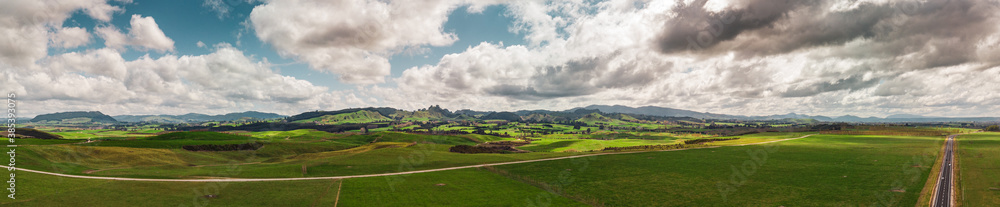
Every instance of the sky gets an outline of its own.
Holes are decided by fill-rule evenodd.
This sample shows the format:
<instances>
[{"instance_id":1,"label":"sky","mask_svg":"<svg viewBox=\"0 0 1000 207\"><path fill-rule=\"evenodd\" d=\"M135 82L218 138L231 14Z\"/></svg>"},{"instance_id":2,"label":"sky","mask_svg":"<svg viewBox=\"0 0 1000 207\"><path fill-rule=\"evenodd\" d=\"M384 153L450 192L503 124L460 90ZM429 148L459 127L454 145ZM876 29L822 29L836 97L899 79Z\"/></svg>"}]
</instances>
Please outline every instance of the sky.
<instances>
[{"instance_id":1,"label":"sky","mask_svg":"<svg viewBox=\"0 0 1000 207\"><path fill-rule=\"evenodd\" d=\"M506 111L543 109L562 110L593 105L655 106L736 115L806 114L832 116L850 115L883 117L894 114L961 117L1000 116L1000 0L858 0L854 1L694 0L552 0L195 0L169 1L117 0L0 0L0 91L17 94L19 116L68 111L100 111L110 115L206 113L219 114L252 110L292 115L307 111L365 107L390 107L413 110L435 105L454 110Z\"/></svg>"}]
</instances>

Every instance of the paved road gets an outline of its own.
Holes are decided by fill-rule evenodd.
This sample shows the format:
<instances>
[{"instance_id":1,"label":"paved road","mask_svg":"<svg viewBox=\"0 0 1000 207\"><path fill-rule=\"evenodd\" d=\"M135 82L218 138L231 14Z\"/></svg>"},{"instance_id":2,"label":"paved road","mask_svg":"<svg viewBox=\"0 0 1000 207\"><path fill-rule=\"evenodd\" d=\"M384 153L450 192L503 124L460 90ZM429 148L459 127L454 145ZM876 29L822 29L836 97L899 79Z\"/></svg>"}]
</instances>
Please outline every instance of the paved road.
<instances>
[{"instance_id":1,"label":"paved road","mask_svg":"<svg viewBox=\"0 0 1000 207\"><path fill-rule=\"evenodd\" d=\"M104 177L92 176L72 175L42 171L20 168L16 168L17 171L23 171L65 177L88 179L113 180L126 181L142 181L165 182L248 182L271 181L313 180L338 179L370 177L374 177L400 175L460 169L514 164L556 160L595 156L617 154L625 154L651 152L653 151L633 151L629 152L619 152L591 154L562 157L507 162L443 168L403 172L374 174L343 176L315 177L287 178L230 178L208 179L161 179L139 178ZM736 145L729 146L740 146L755 145L786 141L804 138L814 134L801 136L801 137L777 140L757 143ZM675 151L695 149L700 149L724 147L725 146L713 146L715 147L694 148L667 150L660 151Z\"/></svg>"},{"instance_id":2,"label":"paved road","mask_svg":"<svg viewBox=\"0 0 1000 207\"><path fill-rule=\"evenodd\" d=\"M935 190L934 200L932 206L935 207L948 207L952 206L953 168L953 152L954 138L958 135L951 135L947 137L944 157L939 178Z\"/></svg>"}]
</instances>

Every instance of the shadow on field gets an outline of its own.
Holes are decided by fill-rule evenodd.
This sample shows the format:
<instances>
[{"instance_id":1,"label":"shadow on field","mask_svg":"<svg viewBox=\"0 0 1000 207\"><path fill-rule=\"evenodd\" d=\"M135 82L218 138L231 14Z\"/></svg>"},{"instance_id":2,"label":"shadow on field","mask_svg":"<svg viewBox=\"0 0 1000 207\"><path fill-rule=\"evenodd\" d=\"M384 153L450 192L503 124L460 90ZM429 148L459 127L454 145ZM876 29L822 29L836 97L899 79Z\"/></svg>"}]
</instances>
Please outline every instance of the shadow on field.
<instances>
[{"instance_id":1,"label":"shadow on field","mask_svg":"<svg viewBox=\"0 0 1000 207\"><path fill-rule=\"evenodd\" d=\"M559 141L544 145L533 146L527 147L519 147L520 149L532 151L537 152L551 152L551 151L559 148L568 147L578 142L584 141L582 140L567 140L565 141Z\"/></svg>"}]
</instances>

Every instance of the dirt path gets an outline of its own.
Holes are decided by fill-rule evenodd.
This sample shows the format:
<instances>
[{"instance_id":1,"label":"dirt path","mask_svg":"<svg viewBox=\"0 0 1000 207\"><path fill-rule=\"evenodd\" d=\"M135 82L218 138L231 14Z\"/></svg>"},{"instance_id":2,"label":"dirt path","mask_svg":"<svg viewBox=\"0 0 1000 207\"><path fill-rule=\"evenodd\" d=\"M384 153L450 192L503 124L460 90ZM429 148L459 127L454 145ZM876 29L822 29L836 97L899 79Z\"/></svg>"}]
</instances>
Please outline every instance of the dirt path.
<instances>
[{"instance_id":1,"label":"dirt path","mask_svg":"<svg viewBox=\"0 0 1000 207\"><path fill-rule=\"evenodd\" d=\"M332 180L331 182L320 196L314 200L314 201L311 206L316 206L317 202L321 201L324 196L329 192L329 190L336 181L339 181L337 180ZM337 199L339 199L339 186L338 189L338 194ZM344 182L343 181L341 178L340 183Z\"/></svg>"},{"instance_id":2,"label":"dirt path","mask_svg":"<svg viewBox=\"0 0 1000 207\"><path fill-rule=\"evenodd\" d=\"M594 156L620 154L626 154L669 151L676 151L737 146L757 145L799 139L811 136L812 134L800 137L784 139L757 143L697 148L674 149L670 150L650 151L612 152L559 157L518 161L463 166L402 172L343 176L315 177L285 178L227 178L205 179L161 179L139 178L104 177L90 176L72 175L18 168L16 170L64 177L88 179L131 181L164 182L250 182L273 181L313 180L339 179L356 178L389 176L422 173L462 169L483 167L526 163L577 158Z\"/></svg>"},{"instance_id":3,"label":"dirt path","mask_svg":"<svg viewBox=\"0 0 1000 207\"><path fill-rule=\"evenodd\" d=\"M338 185L338 188L336 196L335 201L334 207L336 207L338 205L339 201L339 197L342 187L342 185L344 181L345 180L341 179Z\"/></svg>"}]
</instances>

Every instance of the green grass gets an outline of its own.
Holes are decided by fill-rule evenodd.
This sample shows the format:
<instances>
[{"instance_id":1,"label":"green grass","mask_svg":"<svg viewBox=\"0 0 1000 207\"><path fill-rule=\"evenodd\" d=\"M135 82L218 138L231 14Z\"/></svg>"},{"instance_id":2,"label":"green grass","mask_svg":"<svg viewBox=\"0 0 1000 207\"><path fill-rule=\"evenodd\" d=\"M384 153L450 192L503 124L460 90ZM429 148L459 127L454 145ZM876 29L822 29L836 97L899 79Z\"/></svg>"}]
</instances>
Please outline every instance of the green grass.
<instances>
[{"instance_id":1,"label":"green grass","mask_svg":"<svg viewBox=\"0 0 1000 207\"><path fill-rule=\"evenodd\" d=\"M693 139L701 137L689 137L679 138L672 134L666 133L642 133L641 136L631 133L596 133L594 134L557 134L541 136L538 141L534 141L528 145L517 147L520 149L537 152L587 151L594 150L600 150L607 147L620 147L644 145L659 145L683 143L683 140ZM713 146L750 144L783 139L800 137L809 133L767 132L769 133L763 133L717 138L731 138L738 137L741 139L706 143ZM578 139L582 137L591 139Z\"/></svg>"},{"instance_id":2,"label":"green grass","mask_svg":"<svg viewBox=\"0 0 1000 207\"><path fill-rule=\"evenodd\" d=\"M151 182L95 180L59 177L19 171L16 175L17 183L16 199L0 199L0 206L170 206L293 206L333 206L336 198L336 184L340 181L322 180L298 181L253 182L207 183L181 182ZM219 196L211 199L203 197L210 194ZM4 180L8 179L9 175L5 173ZM221 175L228 171L220 171Z\"/></svg>"},{"instance_id":3,"label":"green grass","mask_svg":"<svg viewBox=\"0 0 1000 207\"><path fill-rule=\"evenodd\" d=\"M334 115L325 115L318 117L302 120L294 121L297 123L314 123L333 125L338 124L361 123L367 123L385 121L390 121L391 119L381 115L377 112L362 110L354 112L338 114Z\"/></svg>"},{"instance_id":4,"label":"green grass","mask_svg":"<svg viewBox=\"0 0 1000 207\"><path fill-rule=\"evenodd\" d=\"M17 172L17 199L0 199L0 206L158 206L333 206L335 202L340 206L522 206L530 204L549 204L553 206L584 206L574 201L560 197L529 185L514 181L486 171L474 169L459 170L388 177L380 177L334 180L204 183L186 182L156 182L95 180L61 177L25 172ZM232 171L218 171L219 176L224 176ZM205 198L204 195L216 195L216 198ZM4 180L10 179L5 173ZM438 182L446 185L437 186ZM340 195L338 200L338 186Z\"/></svg>"},{"instance_id":5,"label":"green grass","mask_svg":"<svg viewBox=\"0 0 1000 207\"><path fill-rule=\"evenodd\" d=\"M569 150L581 152L583 151L600 150L606 147L618 147L644 145L674 144L677 143L674 139L654 140L632 139L599 140L587 139L543 139L538 141L533 141L530 145L526 145L518 148L519 149L527 150L537 152L560 152Z\"/></svg>"},{"instance_id":6,"label":"green grass","mask_svg":"<svg viewBox=\"0 0 1000 207\"><path fill-rule=\"evenodd\" d=\"M582 205L631 206L868 206L892 200L891 206L914 206L942 143L941 137L911 137L864 135L824 135L763 145L609 155L498 166L488 169L464 169L384 177L344 179L338 206L578 206ZM578 153L463 154L446 152L454 143L476 143L470 137L417 135L398 133L377 133L326 139L303 138L298 140L272 137L282 133L312 134L312 131L270 133L258 138L275 139L259 151L229 152L192 152L176 149L105 147L68 145L20 146L18 164L31 169L78 172L98 167L105 170L92 175L161 178L232 177L306 177L386 173L573 155ZM132 205L164 206L193 205L198 201L221 206L280 206L333 205L339 181L326 180L235 183L191 183L85 180L19 172L18 177L18 200L3 199L0 205L28 206L91 205L111 206ZM999 134L994 133L959 144L960 150L982 149L994 154ZM796 133L762 133L740 136L744 139L760 142L801 136ZM334 144L347 141L364 144L364 147L335 151ZM555 141L545 146L572 146L580 139L550 139ZM983 180L995 179L995 173L983 170ZM981 162L986 169L996 168L994 160ZM635 139L583 140L628 142ZM733 173L747 166L753 167L751 172ZM218 140L170 139L181 142ZM739 186L729 182L734 178L745 181ZM961 156L960 161L972 167L971 160ZM203 199L204 194L216 194L219 198ZM733 188L719 188L721 182ZM306 166L309 172L302 174L302 166ZM995 203L975 203L990 207ZM194 133L187 138L200 139ZM681 139L641 141L677 141ZM366 143L378 139L377 144ZM975 178L965 173L964 178Z\"/></svg>"},{"instance_id":7,"label":"green grass","mask_svg":"<svg viewBox=\"0 0 1000 207\"><path fill-rule=\"evenodd\" d=\"M233 164L244 164L245 173L237 176L244 177L295 177L349 175L394 172L398 172L402 159L413 157L426 157L429 161L416 166L412 169L425 169L564 156L579 154L570 152L556 153L570 149L578 151L598 150L607 147L674 143L679 141L672 137L662 137L658 140L624 139L604 140L574 139L543 139L523 148L539 152L512 154L460 154L448 152L449 147L460 144L473 145L481 142L511 139L482 135L462 135L454 136L411 134L395 132L380 132L363 135L343 135L307 130L258 133L250 137L211 132L194 132L172 133L148 138L108 140L69 146L24 146L24 151L35 151L34 155L26 155L24 163L32 169L42 169L71 174L83 174L87 171L101 170L91 174L107 176L172 178L208 176L210 172L229 167ZM227 144L247 143L253 141L263 141L264 147L256 151L242 152L193 152L180 149L184 145ZM764 137L777 139L794 135L775 133ZM135 158L153 157L164 162L143 161ZM308 174L301 174L301 165L306 165L310 169ZM373 146L370 148L351 149L359 146ZM368 145L374 141L382 145ZM402 147L416 142L416 146ZM339 137L323 138L330 135ZM54 169L50 166L61 166Z\"/></svg>"},{"instance_id":8,"label":"green grass","mask_svg":"<svg viewBox=\"0 0 1000 207\"><path fill-rule=\"evenodd\" d=\"M223 133L206 131L202 131L198 132L176 132L145 138L145 140L253 140L254 138L246 136L235 135Z\"/></svg>"},{"instance_id":9,"label":"green grass","mask_svg":"<svg viewBox=\"0 0 1000 207\"><path fill-rule=\"evenodd\" d=\"M463 169L457 170L386 177L378 177L351 179L346 179L342 190L341 201L341 206L533 206L586 206L577 202L551 193L527 184L508 179L502 176L480 169Z\"/></svg>"},{"instance_id":10,"label":"green grass","mask_svg":"<svg viewBox=\"0 0 1000 207\"><path fill-rule=\"evenodd\" d=\"M63 144L80 143L86 140L78 140L56 139L39 139L31 138L23 139L19 138L14 140L14 143L9 142L9 139L4 137L5 138L0 138L0 143L3 143L3 145L11 144L18 145L48 145Z\"/></svg>"},{"instance_id":11,"label":"green grass","mask_svg":"<svg viewBox=\"0 0 1000 207\"><path fill-rule=\"evenodd\" d=\"M736 136L718 137L712 137L720 139L729 138L739 138L739 139L706 143L708 145L734 145L749 144L772 141L784 139L795 138L800 137L811 134L818 134L815 132L767 132L763 133L759 133L743 135Z\"/></svg>"},{"instance_id":12,"label":"green grass","mask_svg":"<svg viewBox=\"0 0 1000 207\"><path fill-rule=\"evenodd\" d=\"M914 206L928 174L936 151L942 142L939 137L898 137L831 135L815 135L808 138L758 146L747 146L613 155L499 166L497 168L537 185L552 185L573 181L562 186L564 194L572 197L593 198L595 203L610 206L778 206L782 205L809 206L867 206L879 203L882 197L895 201L891 206ZM766 162L756 161L747 151L759 154L768 150ZM750 170L738 174L733 172L733 166L741 170L745 164ZM912 163L914 157L926 160L917 167ZM719 182L733 187L720 192ZM739 186L732 184L730 180L742 181L741 176L746 178ZM896 187L906 192L892 192ZM779 146L767 149L763 146ZM896 181L902 184L894 187Z\"/></svg>"},{"instance_id":13,"label":"green grass","mask_svg":"<svg viewBox=\"0 0 1000 207\"><path fill-rule=\"evenodd\" d=\"M319 131L314 129L298 129L300 130L282 131L274 131L252 132L248 133L252 136L257 138L272 139L279 139L302 140L319 140L326 139L343 137L343 135L336 134L323 131Z\"/></svg>"},{"instance_id":14,"label":"green grass","mask_svg":"<svg viewBox=\"0 0 1000 207\"><path fill-rule=\"evenodd\" d=\"M242 164L243 173L238 177L292 177L349 175L396 172L400 169L401 161L417 156L426 158L428 162L413 165L413 169L429 169L486 163L523 160L573 155L578 153L483 154L461 154L449 152L450 147L457 144L477 144L477 138L460 136L426 135L391 132L382 132L365 135L354 135L322 140L287 140L281 139L265 140L263 148L255 151L225 152L193 152L180 149L181 145L236 143L242 143L259 139L243 136L214 137L220 133L196 133L168 134L154 138L165 140L136 139L132 140L110 140L70 146L24 146L25 155L23 162L27 168L82 175L85 171L100 170L92 175L131 177L179 178L186 177L209 176L211 172L229 168L233 164ZM387 146L355 151L343 151L354 147L366 145L374 141ZM163 162L134 162L136 157L160 158ZM301 165L309 166L309 174L301 174ZM480 136L481 139L496 138L491 136ZM414 143L418 145L403 148Z\"/></svg>"},{"instance_id":15,"label":"green grass","mask_svg":"<svg viewBox=\"0 0 1000 207\"><path fill-rule=\"evenodd\" d=\"M67 130L61 131L45 130L52 134L60 135L65 139L92 139L97 138L120 137L144 137L152 135L154 133L160 132L160 130L126 131L105 129L103 130Z\"/></svg>"},{"instance_id":16,"label":"green grass","mask_svg":"<svg viewBox=\"0 0 1000 207\"><path fill-rule=\"evenodd\" d=\"M980 133L965 135L961 135L956 138L958 142L957 149L958 172L959 174L957 190L959 194L958 200L965 206L1000 206L1000 133L992 132L990 133Z\"/></svg>"}]
</instances>

